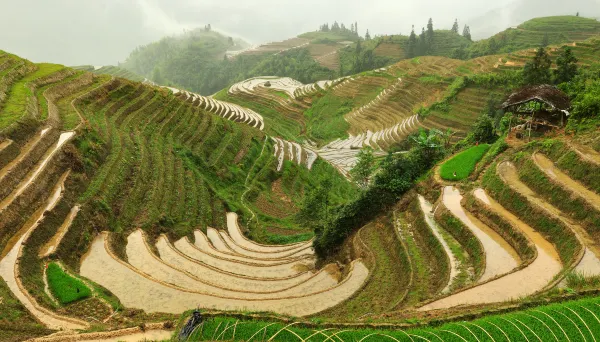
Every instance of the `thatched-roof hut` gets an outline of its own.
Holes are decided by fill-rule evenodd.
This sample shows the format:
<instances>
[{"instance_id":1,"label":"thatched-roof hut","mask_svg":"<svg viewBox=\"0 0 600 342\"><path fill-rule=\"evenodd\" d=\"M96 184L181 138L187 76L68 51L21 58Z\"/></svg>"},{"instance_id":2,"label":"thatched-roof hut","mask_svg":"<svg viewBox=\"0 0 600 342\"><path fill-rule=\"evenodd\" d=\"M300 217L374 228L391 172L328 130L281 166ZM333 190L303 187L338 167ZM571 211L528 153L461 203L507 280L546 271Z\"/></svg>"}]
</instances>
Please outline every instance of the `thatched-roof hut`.
<instances>
[{"instance_id":1,"label":"thatched-roof hut","mask_svg":"<svg viewBox=\"0 0 600 342\"><path fill-rule=\"evenodd\" d=\"M543 84L545 85L528 86L520 89L510 95L502 105L505 112L511 112L516 115L517 119L515 130L528 130L531 137L531 130L545 130L559 128L565 125L567 119L570 114L571 104L568 95L552 85Z\"/></svg>"},{"instance_id":2,"label":"thatched-roof hut","mask_svg":"<svg viewBox=\"0 0 600 342\"><path fill-rule=\"evenodd\" d=\"M525 105L532 103L537 103L545 105L547 110L558 112L562 112L568 115L571 105L568 95L552 85L543 84L545 85L528 86L520 89L509 96L502 106L505 111L511 111L516 113L524 109L529 113L533 112L527 109L533 107L529 106L523 107Z\"/></svg>"}]
</instances>

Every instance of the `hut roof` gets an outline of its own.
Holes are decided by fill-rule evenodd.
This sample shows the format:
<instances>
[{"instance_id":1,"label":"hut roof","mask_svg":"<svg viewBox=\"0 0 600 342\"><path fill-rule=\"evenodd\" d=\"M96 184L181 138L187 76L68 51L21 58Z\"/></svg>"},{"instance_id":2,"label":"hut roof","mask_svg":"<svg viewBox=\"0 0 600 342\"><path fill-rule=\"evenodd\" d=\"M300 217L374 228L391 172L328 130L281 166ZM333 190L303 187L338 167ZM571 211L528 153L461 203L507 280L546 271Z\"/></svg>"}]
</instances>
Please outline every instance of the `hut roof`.
<instances>
[{"instance_id":1,"label":"hut roof","mask_svg":"<svg viewBox=\"0 0 600 342\"><path fill-rule=\"evenodd\" d=\"M536 100L543 102L555 109L561 111L567 111L572 107L568 96L563 92L557 88L551 85L544 84L544 85L529 86L522 88L510 95L506 101L502 104L502 108L506 109L506 108L522 104L528 102Z\"/></svg>"}]
</instances>

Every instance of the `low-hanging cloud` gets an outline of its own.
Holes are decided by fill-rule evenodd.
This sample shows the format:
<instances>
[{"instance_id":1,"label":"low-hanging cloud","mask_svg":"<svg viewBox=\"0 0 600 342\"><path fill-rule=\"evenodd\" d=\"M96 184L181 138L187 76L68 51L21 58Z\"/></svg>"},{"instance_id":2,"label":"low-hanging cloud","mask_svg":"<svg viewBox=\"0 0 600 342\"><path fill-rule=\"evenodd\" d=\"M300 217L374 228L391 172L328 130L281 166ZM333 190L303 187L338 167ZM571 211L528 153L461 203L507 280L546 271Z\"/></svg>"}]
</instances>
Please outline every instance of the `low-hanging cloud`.
<instances>
[{"instance_id":1,"label":"low-hanging cloud","mask_svg":"<svg viewBox=\"0 0 600 342\"><path fill-rule=\"evenodd\" d=\"M476 0L447 0L414 1L381 0L366 2L362 0L305 0L301 1L263 0L112 0L91 1L71 0L31 0L5 1L0 12L0 48L38 62L47 61L71 65L89 64L98 65L115 64L124 60L135 47L155 41L166 35L178 34L185 30L210 24L221 32L257 43L286 39L307 31L313 31L323 23L336 21L345 23L358 22L359 32L363 35L368 28L372 35L401 33L408 34L413 24L418 31L432 16L435 28L449 28L457 17L462 25L472 18L476 18L492 10L506 6L512 0L497 0L493 2ZM575 0L594 3L598 0ZM536 0L515 0L519 2L540 1Z\"/></svg>"}]
</instances>

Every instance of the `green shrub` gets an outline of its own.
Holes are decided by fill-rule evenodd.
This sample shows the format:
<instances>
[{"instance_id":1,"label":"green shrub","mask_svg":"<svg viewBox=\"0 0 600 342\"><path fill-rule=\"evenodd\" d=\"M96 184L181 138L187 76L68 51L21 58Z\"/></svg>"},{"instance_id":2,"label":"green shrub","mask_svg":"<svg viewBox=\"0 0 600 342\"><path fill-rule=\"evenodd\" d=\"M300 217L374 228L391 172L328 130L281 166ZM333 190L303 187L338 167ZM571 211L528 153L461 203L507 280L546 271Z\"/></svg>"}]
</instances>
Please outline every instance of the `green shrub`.
<instances>
[{"instance_id":1,"label":"green shrub","mask_svg":"<svg viewBox=\"0 0 600 342\"><path fill-rule=\"evenodd\" d=\"M440 176L445 180L456 181L466 179L474 170L477 163L482 159L484 155L489 149L491 145L485 144L471 147L467 150L460 153L442 165L440 169ZM456 171L456 176L453 175Z\"/></svg>"},{"instance_id":2,"label":"green shrub","mask_svg":"<svg viewBox=\"0 0 600 342\"><path fill-rule=\"evenodd\" d=\"M47 270L47 277L50 290L59 302L64 305L83 299L87 298L91 296L91 290L80 280L69 275L56 263L49 263Z\"/></svg>"}]
</instances>

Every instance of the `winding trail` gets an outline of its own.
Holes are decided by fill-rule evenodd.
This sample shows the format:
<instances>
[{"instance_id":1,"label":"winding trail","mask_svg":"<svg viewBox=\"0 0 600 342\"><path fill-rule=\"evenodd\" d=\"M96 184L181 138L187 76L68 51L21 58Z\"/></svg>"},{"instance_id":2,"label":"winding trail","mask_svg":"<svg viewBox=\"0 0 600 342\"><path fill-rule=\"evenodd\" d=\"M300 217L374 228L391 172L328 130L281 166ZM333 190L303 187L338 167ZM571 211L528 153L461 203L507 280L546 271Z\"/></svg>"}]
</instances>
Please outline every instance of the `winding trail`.
<instances>
[{"instance_id":1,"label":"winding trail","mask_svg":"<svg viewBox=\"0 0 600 342\"><path fill-rule=\"evenodd\" d=\"M42 221L44 217L45 212L51 210L58 204L64 187L64 183L69 174L68 170L61 177L43 206L36 211L29 219L17 234L11 239L2 255L0 262L0 275L7 284L10 290L32 315L50 329L65 330L83 329L88 327L87 323L79 320L58 315L38 305L34 298L30 296L26 289L23 286L19 278L19 269L18 264L22 251L22 247L33 232Z\"/></svg>"},{"instance_id":2,"label":"winding trail","mask_svg":"<svg viewBox=\"0 0 600 342\"><path fill-rule=\"evenodd\" d=\"M480 282L485 281L498 276L509 272L518 266L520 262L520 258L516 252L500 235L469 213L463 209L461 204L462 196L459 190L451 186L445 186L443 193L443 202L450 212L472 231L472 232L480 241L486 255L486 267L484 273L480 279Z\"/></svg>"},{"instance_id":3,"label":"winding trail","mask_svg":"<svg viewBox=\"0 0 600 342\"><path fill-rule=\"evenodd\" d=\"M449 282L441 292L446 294L449 290L456 276L459 272L458 267L459 263L447 242L444 238L440 232L440 228L437 224L434 217L433 208L432 204L427 201L423 196L419 195L418 196L420 207L424 215L425 220L427 224L444 249L447 255L448 255L450 268Z\"/></svg>"},{"instance_id":4,"label":"winding trail","mask_svg":"<svg viewBox=\"0 0 600 342\"><path fill-rule=\"evenodd\" d=\"M576 234L585 246L585 250L584 257L576 267L576 271L584 273L588 275L596 275L600 274L600 260L598 257L600 254L600 245L590 237L588 233L579 225L573 222L558 209L549 203L532 190L524 183L519 178L518 172L513 164L509 162L500 163L497 170L499 175L504 182L515 191L526 197L529 202L545 211L551 216L559 220Z\"/></svg>"},{"instance_id":5,"label":"winding trail","mask_svg":"<svg viewBox=\"0 0 600 342\"><path fill-rule=\"evenodd\" d=\"M582 198L597 210L600 211L600 196L594 192L589 190L580 183L574 180L557 168L552 161L542 154L538 153L534 153L532 156L533 160L538 168L543 172L551 179L560 184L564 188Z\"/></svg>"},{"instance_id":6,"label":"winding trail","mask_svg":"<svg viewBox=\"0 0 600 342\"><path fill-rule=\"evenodd\" d=\"M523 233L535 244L537 255L536 259L526 267L515 272L431 303L418 309L423 311L448 308L460 305L478 304L502 302L523 297L534 294L544 289L562 269L558 253L554 246L533 229L488 196L483 189L476 189L474 193L476 198L486 204L489 209L502 216Z\"/></svg>"}]
</instances>

